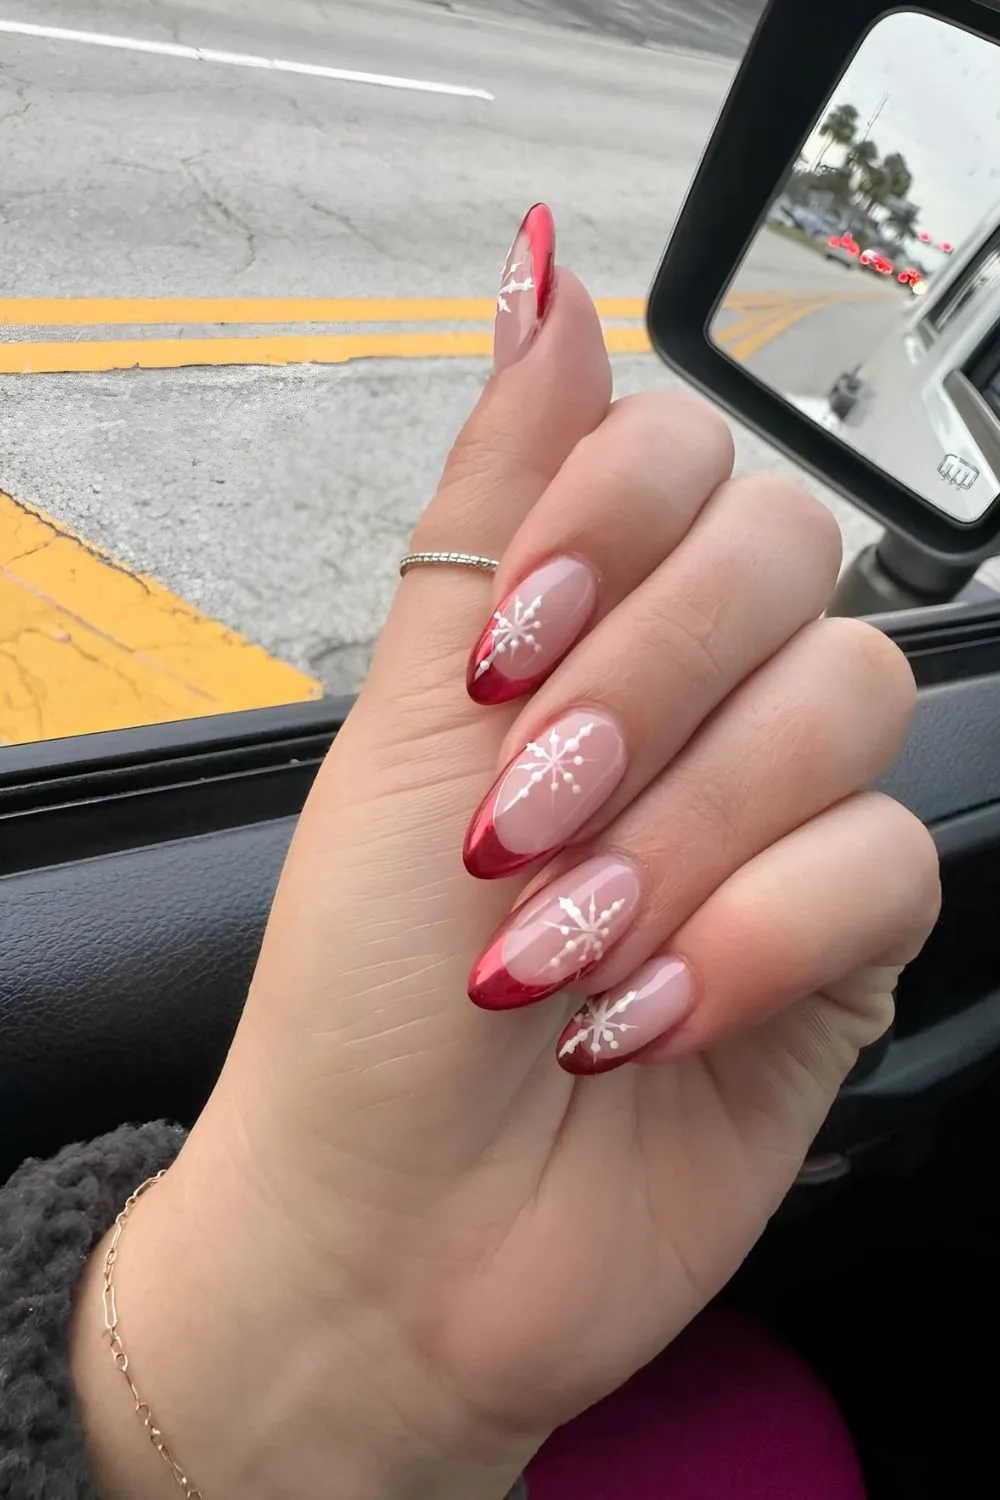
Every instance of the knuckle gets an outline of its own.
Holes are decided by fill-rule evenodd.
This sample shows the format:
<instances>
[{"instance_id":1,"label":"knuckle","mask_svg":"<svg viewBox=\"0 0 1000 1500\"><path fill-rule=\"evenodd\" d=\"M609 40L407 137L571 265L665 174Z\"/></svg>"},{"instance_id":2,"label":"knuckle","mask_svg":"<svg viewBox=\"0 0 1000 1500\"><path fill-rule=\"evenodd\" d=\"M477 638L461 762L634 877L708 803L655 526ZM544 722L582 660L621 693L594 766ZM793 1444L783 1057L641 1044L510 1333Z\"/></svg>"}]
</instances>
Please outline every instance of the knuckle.
<instances>
[{"instance_id":1,"label":"knuckle","mask_svg":"<svg viewBox=\"0 0 1000 1500\"><path fill-rule=\"evenodd\" d=\"M509 469L523 461L523 451L518 434L513 425L493 414L490 419L471 420L457 437L445 461L441 484L441 490L478 481L498 470L505 474Z\"/></svg>"},{"instance_id":2,"label":"knuckle","mask_svg":"<svg viewBox=\"0 0 1000 1500\"><path fill-rule=\"evenodd\" d=\"M842 1013L852 1013L859 1028L857 1036L853 1038L858 1052L864 1047L875 1043L889 1032L896 1018L896 1001L893 992L884 988L873 990L863 989L858 993L846 985L830 998L836 999Z\"/></svg>"},{"instance_id":3,"label":"knuckle","mask_svg":"<svg viewBox=\"0 0 1000 1500\"><path fill-rule=\"evenodd\" d=\"M678 799L684 810L682 824L686 832L683 851L697 864L704 863L705 848L712 850L712 863L722 870L742 861L747 835L743 788L733 776L724 772L706 774L705 768L681 763L677 767L676 785ZM668 868L678 860L677 832L675 828L671 847L664 849L663 864ZM682 868L689 862L682 857L678 868Z\"/></svg>"},{"instance_id":4,"label":"knuckle","mask_svg":"<svg viewBox=\"0 0 1000 1500\"><path fill-rule=\"evenodd\" d=\"M681 442L686 449L699 449L712 457L720 470L730 474L735 460L735 446L731 429L720 412L703 399L685 391L644 393L640 396L625 398L623 405L629 404L646 429L665 436L671 447Z\"/></svg>"},{"instance_id":5,"label":"knuckle","mask_svg":"<svg viewBox=\"0 0 1000 1500\"><path fill-rule=\"evenodd\" d=\"M651 599L651 609L655 617L647 634L658 650L665 650L680 667L682 676L688 687L717 688L729 685L732 672L732 649L736 642L726 629L723 603L674 596Z\"/></svg>"},{"instance_id":6,"label":"knuckle","mask_svg":"<svg viewBox=\"0 0 1000 1500\"><path fill-rule=\"evenodd\" d=\"M742 520L742 526L735 531L745 530L748 518L772 546L779 544L791 567L800 567L804 564L822 585L824 603L833 587L842 562L843 540L839 524L831 511L813 495L792 481L781 476L749 475L736 478L726 488L726 503Z\"/></svg>"},{"instance_id":7,"label":"knuckle","mask_svg":"<svg viewBox=\"0 0 1000 1500\"><path fill-rule=\"evenodd\" d=\"M682 429L686 432L694 431L696 441L726 450L733 448L733 438L728 423L718 410L702 398L683 390L639 392L620 398L610 407L609 418L613 424L636 422L657 431Z\"/></svg>"},{"instance_id":8,"label":"knuckle","mask_svg":"<svg viewBox=\"0 0 1000 1500\"><path fill-rule=\"evenodd\" d=\"M908 659L895 643L879 629L862 620L845 617L832 617L818 622L826 647L833 650L862 692L882 704L891 716L908 724L916 704L916 684Z\"/></svg>"},{"instance_id":9,"label":"knuckle","mask_svg":"<svg viewBox=\"0 0 1000 1500\"><path fill-rule=\"evenodd\" d=\"M935 925L940 915L942 902L940 859L933 837L923 822L901 804L886 797L894 808L899 821L899 850L907 871L910 884L910 908L926 936Z\"/></svg>"},{"instance_id":10,"label":"knuckle","mask_svg":"<svg viewBox=\"0 0 1000 1500\"><path fill-rule=\"evenodd\" d=\"M604 423L579 443L570 462L593 482L595 474L605 490L628 496L637 489L660 508L668 497L682 493L701 502L730 476L734 457L732 436L722 417L704 402L673 392L648 392L622 398L612 406ZM681 505L682 512L690 512L691 504Z\"/></svg>"},{"instance_id":11,"label":"knuckle","mask_svg":"<svg viewBox=\"0 0 1000 1500\"><path fill-rule=\"evenodd\" d=\"M898 873L907 929L918 934L921 944L935 925L940 915L942 900L940 857L932 835L924 823L904 805L881 791L864 794L865 823L869 829L877 828L882 845L891 857L892 867Z\"/></svg>"},{"instance_id":12,"label":"knuckle","mask_svg":"<svg viewBox=\"0 0 1000 1500\"><path fill-rule=\"evenodd\" d=\"M519 503L528 504L530 497L542 493L551 477L534 464L515 428L503 420L471 421L450 450L435 494L417 522L410 540L410 550L450 549L456 546L456 536L465 551L484 551L494 544L497 531L495 518L510 507L513 491Z\"/></svg>"},{"instance_id":13,"label":"knuckle","mask_svg":"<svg viewBox=\"0 0 1000 1500\"><path fill-rule=\"evenodd\" d=\"M781 476L758 474L737 476L730 489L739 493L742 505L752 504L761 508L777 530L789 525L822 535L839 544L840 530L831 512L816 497L792 480Z\"/></svg>"}]
</instances>

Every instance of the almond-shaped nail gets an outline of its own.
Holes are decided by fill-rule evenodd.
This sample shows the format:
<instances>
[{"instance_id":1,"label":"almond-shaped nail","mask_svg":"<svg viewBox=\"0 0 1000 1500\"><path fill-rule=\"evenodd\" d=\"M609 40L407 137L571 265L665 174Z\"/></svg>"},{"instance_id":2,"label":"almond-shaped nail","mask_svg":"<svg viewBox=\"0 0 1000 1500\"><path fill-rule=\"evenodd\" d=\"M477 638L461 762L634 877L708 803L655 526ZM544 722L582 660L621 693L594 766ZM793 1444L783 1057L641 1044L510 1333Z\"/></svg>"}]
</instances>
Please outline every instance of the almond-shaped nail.
<instances>
[{"instance_id":1,"label":"almond-shaped nail","mask_svg":"<svg viewBox=\"0 0 1000 1500\"><path fill-rule=\"evenodd\" d=\"M510 701L533 691L559 664L582 633L595 609L598 588L597 575L592 566L579 556L556 556L528 574L517 588L506 596L493 614L470 659L467 676L467 690L476 703L492 705Z\"/></svg>"},{"instance_id":2,"label":"almond-shaped nail","mask_svg":"<svg viewBox=\"0 0 1000 1500\"><path fill-rule=\"evenodd\" d=\"M591 1075L606 1072L621 1066L687 1017L694 1004L694 988L690 970L682 960L672 957L662 957L650 961L637 971L628 982L587 1001L567 1025L557 1046L558 1061L564 1070L575 1075Z\"/></svg>"},{"instance_id":3,"label":"almond-shaped nail","mask_svg":"<svg viewBox=\"0 0 1000 1500\"><path fill-rule=\"evenodd\" d=\"M629 862L613 856L597 856L552 883L516 911L478 961L469 979L469 997L480 1007L496 1011L517 1008L546 998L591 973L630 927L638 912L642 893L639 871Z\"/></svg>"},{"instance_id":4,"label":"almond-shaped nail","mask_svg":"<svg viewBox=\"0 0 1000 1500\"><path fill-rule=\"evenodd\" d=\"M471 821L462 854L469 873L481 879L495 879L517 872L559 848L603 806L620 782L627 767L627 750L622 732L611 718L596 712L574 711L560 718L520 752L505 769Z\"/></svg>"},{"instance_id":5,"label":"almond-shaped nail","mask_svg":"<svg viewBox=\"0 0 1000 1500\"><path fill-rule=\"evenodd\" d=\"M551 211L546 204L536 204L530 209L516 235L505 265L498 292L494 339L494 370L499 373L520 360L528 351L542 324L551 298L555 268L555 227Z\"/></svg>"}]
</instances>

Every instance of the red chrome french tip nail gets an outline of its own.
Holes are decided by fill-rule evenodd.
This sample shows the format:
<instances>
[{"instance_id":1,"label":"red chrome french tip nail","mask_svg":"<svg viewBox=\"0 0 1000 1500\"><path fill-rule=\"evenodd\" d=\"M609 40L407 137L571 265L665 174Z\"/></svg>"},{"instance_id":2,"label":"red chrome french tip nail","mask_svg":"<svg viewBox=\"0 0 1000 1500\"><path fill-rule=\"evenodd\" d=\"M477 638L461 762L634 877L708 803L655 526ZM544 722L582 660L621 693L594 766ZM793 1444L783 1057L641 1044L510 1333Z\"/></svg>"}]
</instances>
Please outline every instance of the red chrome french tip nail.
<instances>
[{"instance_id":1,"label":"red chrome french tip nail","mask_svg":"<svg viewBox=\"0 0 1000 1500\"><path fill-rule=\"evenodd\" d=\"M573 1075L596 1075L621 1067L677 1026L690 1014L694 1001L694 987L690 970L682 959L667 956L650 960L622 985L588 1001L567 1024L556 1047L559 1066Z\"/></svg>"},{"instance_id":2,"label":"red chrome french tip nail","mask_svg":"<svg viewBox=\"0 0 1000 1500\"><path fill-rule=\"evenodd\" d=\"M468 990L470 999L481 1008L489 1010L503 1010L519 1008L547 998L559 990L560 984L526 984L515 978L507 969L504 959L504 934L500 934L480 957L470 975Z\"/></svg>"},{"instance_id":3,"label":"red chrome french tip nail","mask_svg":"<svg viewBox=\"0 0 1000 1500\"><path fill-rule=\"evenodd\" d=\"M600 855L552 883L516 911L478 960L469 979L469 997L481 1008L497 1011L518 1008L547 998L589 974L600 964L609 948L628 930L637 914L641 897L639 874L633 865L619 858Z\"/></svg>"},{"instance_id":4,"label":"red chrome french tip nail","mask_svg":"<svg viewBox=\"0 0 1000 1500\"><path fill-rule=\"evenodd\" d=\"M469 874L482 879L494 879L513 874L558 849L591 818L619 784L627 767L627 753L623 735L615 722L604 714L576 710L561 717L508 764L473 818L465 839L463 858Z\"/></svg>"},{"instance_id":5,"label":"red chrome french tip nail","mask_svg":"<svg viewBox=\"0 0 1000 1500\"><path fill-rule=\"evenodd\" d=\"M505 265L498 292L494 344L494 370L498 373L514 364L527 353L545 317L554 284L555 262L555 228L553 215L546 204L536 204L529 211L516 235Z\"/></svg>"},{"instance_id":6,"label":"red chrome french tip nail","mask_svg":"<svg viewBox=\"0 0 1000 1500\"><path fill-rule=\"evenodd\" d=\"M517 588L507 595L495 611L471 655L467 675L467 690L474 701L483 705L501 704L532 692L557 666L580 636L593 613L597 597L597 576L592 566L581 558L568 555L553 558L528 574Z\"/></svg>"}]
</instances>

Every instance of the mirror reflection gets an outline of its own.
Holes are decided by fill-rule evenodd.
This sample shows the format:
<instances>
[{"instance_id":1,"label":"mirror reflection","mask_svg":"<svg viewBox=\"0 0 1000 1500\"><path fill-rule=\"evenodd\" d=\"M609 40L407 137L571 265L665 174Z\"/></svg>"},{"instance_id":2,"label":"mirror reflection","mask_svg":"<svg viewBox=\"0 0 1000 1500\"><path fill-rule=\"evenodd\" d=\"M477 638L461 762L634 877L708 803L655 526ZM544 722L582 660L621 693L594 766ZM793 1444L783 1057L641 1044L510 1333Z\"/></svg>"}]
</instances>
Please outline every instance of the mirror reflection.
<instances>
[{"instance_id":1,"label":"mirror reflection","mask_svg":"<svg viewBox=\"0 0 1000 1500\"><path fill-rule=\"evenodd\" d=\"M711 336L720 349L813 419L957 522L978 521L1000 494L1000 47L957 27L915 12L898 12L879 23L866 36L772 201L712 323Z\"/></svg>"}]
</instances>

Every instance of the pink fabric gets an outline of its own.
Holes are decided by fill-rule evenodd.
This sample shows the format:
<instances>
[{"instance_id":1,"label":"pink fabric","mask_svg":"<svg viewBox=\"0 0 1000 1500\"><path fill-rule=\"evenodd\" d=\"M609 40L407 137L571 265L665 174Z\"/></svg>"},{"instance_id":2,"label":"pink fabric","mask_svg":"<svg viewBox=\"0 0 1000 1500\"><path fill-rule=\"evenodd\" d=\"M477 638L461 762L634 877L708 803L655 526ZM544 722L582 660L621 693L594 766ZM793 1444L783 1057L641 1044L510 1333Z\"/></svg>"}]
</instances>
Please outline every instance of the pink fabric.
<instances>
[{"instance_id":1,"label":"pink fabric","mask_svg":"<svg viewBox=\"0 0 1000 1500\"><path fill-rule=\"evenodd\" d=\"M623 1388L553 1435L528 1469L529 1500L864 1500L865 1493L859 1465L847 1430L826 1388L800 1359L749 1320L726 1310L709 1310L678 1338L667 1352Z\"/></svg>"}]
</instances>

